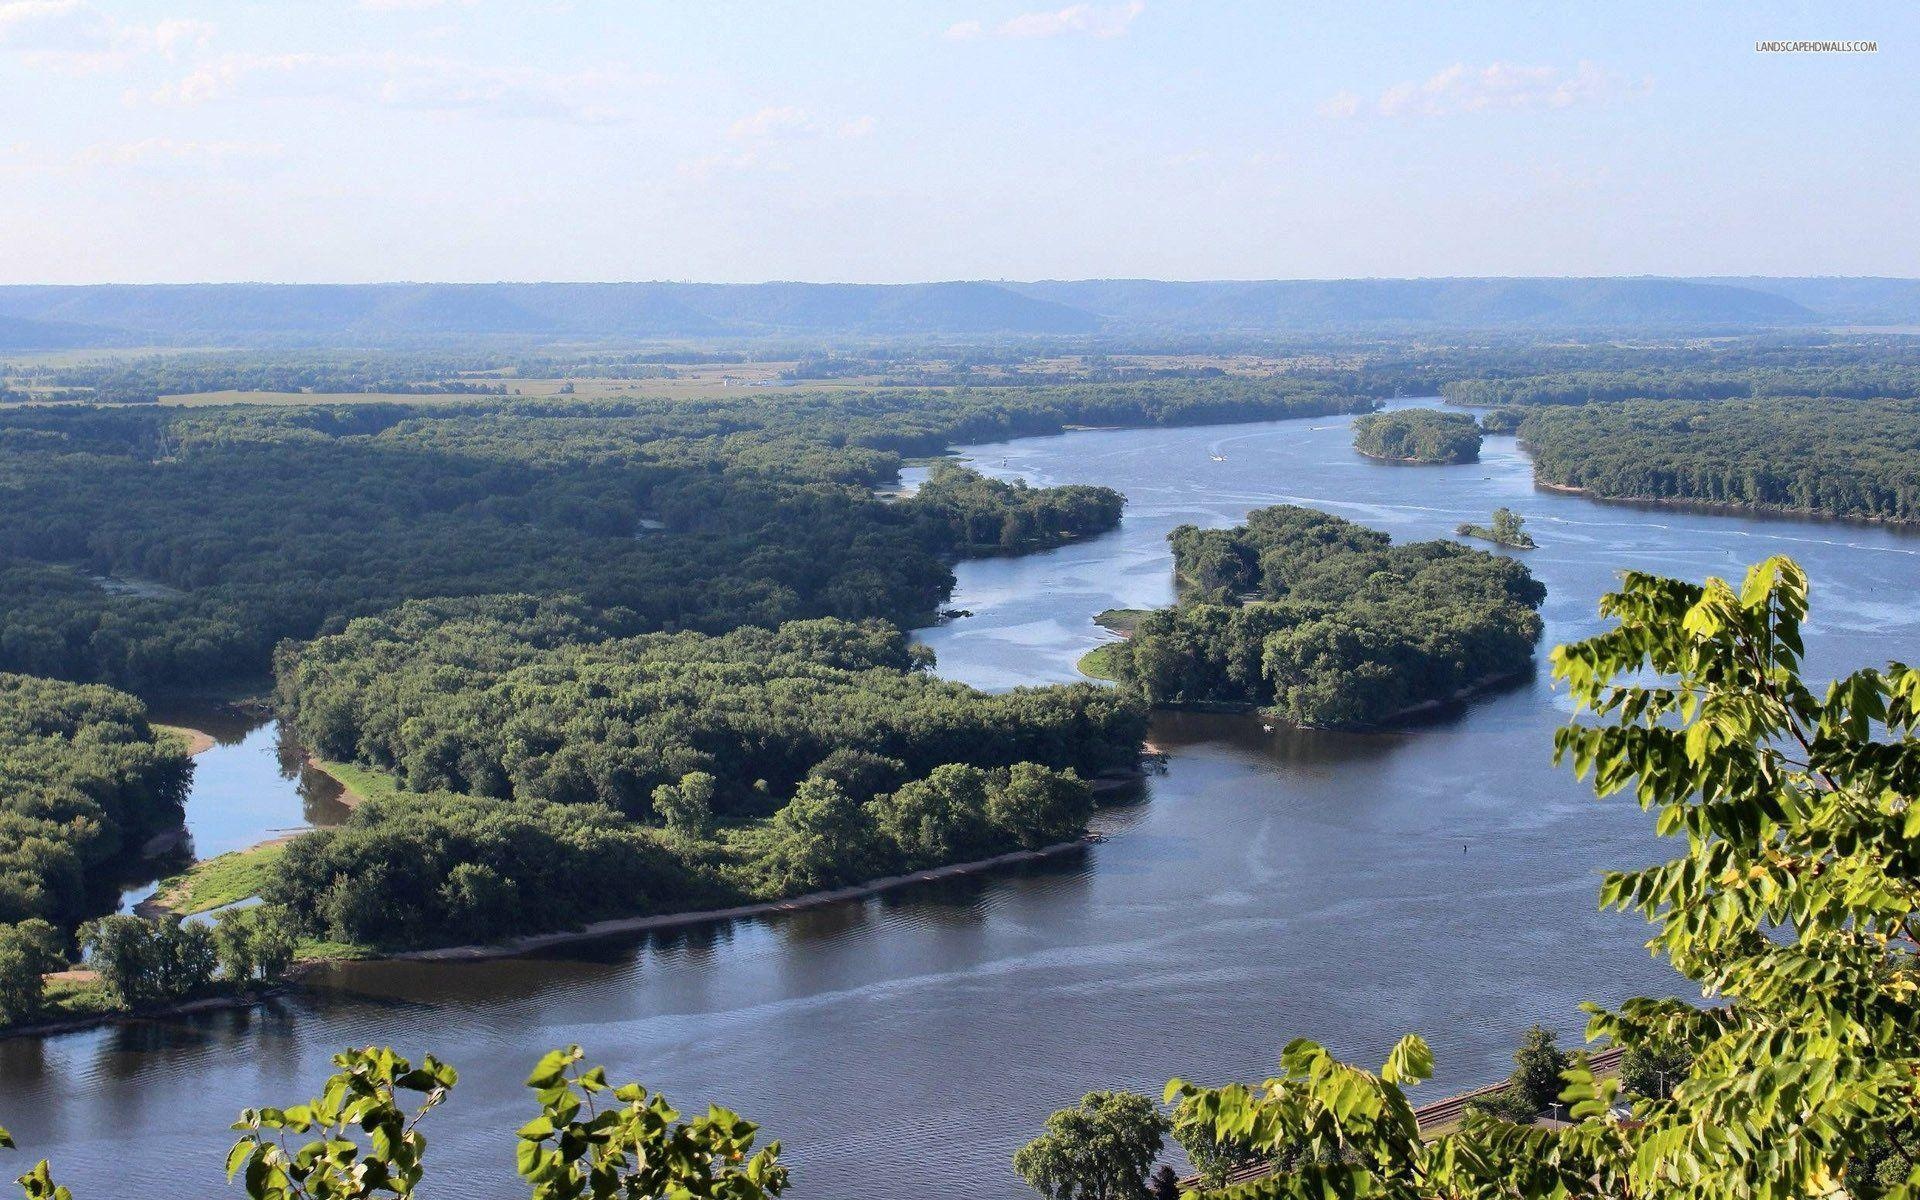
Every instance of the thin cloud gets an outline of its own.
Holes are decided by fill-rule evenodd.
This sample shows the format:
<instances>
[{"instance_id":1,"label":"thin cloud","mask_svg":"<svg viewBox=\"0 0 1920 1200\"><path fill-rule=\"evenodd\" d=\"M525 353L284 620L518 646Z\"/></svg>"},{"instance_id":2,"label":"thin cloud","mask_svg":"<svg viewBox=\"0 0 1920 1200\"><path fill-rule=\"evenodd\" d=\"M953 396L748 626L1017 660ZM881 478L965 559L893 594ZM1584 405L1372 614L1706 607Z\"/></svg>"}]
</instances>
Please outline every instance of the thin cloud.
<instances>
[{"instance_id":1,"label":"thin cloud","mask_svg":"<svg viewBox=\"0 0 1920 1200\"><path fill-rule=\"evenodd\" d=\"M623 73L584 69L555 73L522 67L497 67L454 59L413 55L362 53L242 54L229 54L199 64L186 74L148 93L144 99L156 105L189 107L254 94L304 98L346 98L393 108L603 125L625 119L607 97L644 80Z\"/></svg>"},{"instance_id":2,"label":"thin cloud","mask_svg":"<svg viewBox=\"0 0 1920 1200\"><path fill-rule=\"evenodd\" d=\"M805 109L790 105L765 107L736 121L729 127L728 137L739 140L770 136L793 131L808 131L814 128L814 122Z\"/></svg>"},{"instance_id":3,"label":"thin cloud","mask_svg":"<svg viewBox=\"0 0 1920 1200\"><path fill-rule=\"evenodd\" d=\"M122 68L142 57L156 55L172 61L184 50L205 47L216 28L206 21L175 17L148 24L125 22L83 0L6 0L0 3L0 48L17 52L23 65L75 75L89 75Z\"/></svg>"},{"instance_id":4,"label":"thin cloud","mask_svg":"<svg viewBox=\"0 0 1920 1200\"><path fill-rule=\"evenodd\" d=\"M133 166L165 162L218 162L241 158L265 158L278 157L285 152L283 144L258 142L183 140L166 137L153 137L140 140L97 144L86 148L75 155L73 162L75 166Z\"/></svg>"},{"instance_id":5,"label":"thin cloud","mask_svg":"<svg viewBox=\"0 0 1920 1200\"><path fill-rule=\"evenodd\" d=\"M1549 66L1533 66L1496 62L1477 68L1458 62L1423 80L1401 82L1385 89L1370 104L1354 92L1340 92L1318 105L1319 114L1336 120L1372 115L1381 118L1444 117L1478 113L1558 110L1586 104L1610 102L1648 91L1651 81L1631 82L1582 60L1572 72Z\"/></svg>"},{"instance_id":6,"label":"thin cloud","mask_svg":"<svg viewBox=\"0 0 1920 1200\"><path fill-rule=\"evenodd\" d=\"M1133 22L1147 9L1144 0L1131 0L1123 5L1105 6L1083 3L1056 10L1027 12L991 26L980 20L961 21L948 27L943 36L950 40L977 40L986 38L1017 39L1036 39L1072 35L1081 35L1104 39L1125 36Z\"/></svg>"}]
</instances>

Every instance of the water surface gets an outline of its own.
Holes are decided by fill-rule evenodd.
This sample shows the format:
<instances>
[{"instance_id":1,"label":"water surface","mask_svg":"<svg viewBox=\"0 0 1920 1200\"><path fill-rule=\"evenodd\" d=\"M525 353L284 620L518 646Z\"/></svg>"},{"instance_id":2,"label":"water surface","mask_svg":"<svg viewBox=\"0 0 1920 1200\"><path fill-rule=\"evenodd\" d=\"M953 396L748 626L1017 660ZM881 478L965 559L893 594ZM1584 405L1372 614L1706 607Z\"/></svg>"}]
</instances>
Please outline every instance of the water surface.
<instances>
[{"instance_id":1,"label":"water surface","mask_svg":"<svg viewBox=\"0 0 1920 1200\"><path fill-rule=\"evenodd\" d=\"M1404 1030L1425 1032L1440 1059L1434 1097L1500 1076L1519 1031L1536 1020L1576 1034L1579 1001L1672 991L1680 981L1646 956L1641 924L1595 911L1596 871L1656 855L1646 819L1624 800L1603 804L1548 762L1550 734L1569 708L1542 675L1416 728L1375 735L1264 731L1256 720L1165 714L1151 735L1172 757L1136 800L1099 818L1109 840L1070 860L780 918L562 949L536 958L477 964L364 964L339 968L273 1009L0 1044L0 1117L35 1155L50 1153L79 1194L182 1199L216 1193L229 1119L240 1105L305 1097L341 1046L377 1042L441 1054L464 1072L453 1098L433 1119L434 1196L512 1197L512 1131L533 1113L523 1075L542 1050L571 1041L686 1107L727 1102L784 1139L801 1197L1026 1196L1007 1159L1053 1109L1098 1086L1157 1091L1173 1073L1205 1081L1261 1077L1286 1039L1306 1034L1374 1063ZM1075 658L1107 637L1091 613L1170 600L1166 532L1178 524L1229 525L1266 503L1309 503L1411 539L1440 536L1504 503L1524 513L1541 547L1524 559L1548 585L1547 643L1596 631L1595 602L1626 566L1700 578L1782 551L1798 556L1816 580L1809 666L1822 673L1915 652L1920 539L1881 528L1638 510L1537 491L1511 438L1491 438L1478 466L1392 467L1355 456L1344 418L1192 429L1082 432L970 449L982 470L1038 483L1107 483L1129 495L1127 517L1116 532L1036 556L963 563L952 605L975 614L924 633L948 675L990 688L1072 678Z\"/></svg>"}]
</instances>

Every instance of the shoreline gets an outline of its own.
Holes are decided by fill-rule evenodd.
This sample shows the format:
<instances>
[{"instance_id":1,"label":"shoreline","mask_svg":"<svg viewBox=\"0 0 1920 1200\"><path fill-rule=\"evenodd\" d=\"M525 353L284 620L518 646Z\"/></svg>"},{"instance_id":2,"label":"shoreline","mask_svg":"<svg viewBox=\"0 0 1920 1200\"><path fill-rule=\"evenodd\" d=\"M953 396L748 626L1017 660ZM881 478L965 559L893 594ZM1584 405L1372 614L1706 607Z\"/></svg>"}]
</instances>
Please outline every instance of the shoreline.
<instances>
[{"instance_id":1,"label":"shoreline","mask_svg":"<svg viewBox=\"0 0 1920 1200\"><path fill-rule=\"evenodd\" d=\"M1536 472L1533 482L1536 489L1584 497L1596 503L1641 506L1660 511L1692 512L1704 515L1733 515L1765 519L1772 518L1826 522L1849 525L1866 525L1902 531L1920 531L1920 521L1860 514L1843 514L1801 507L1737 503L1685 497L1655 497L1597 494L1587 487L1557 483L1540 478Z\"/></svg>"},{"instance_id":2,"label":"shoreline","mask_svg":"<svg viewBox=\"0 0 1920 1200\"><path fill-rule=\"evenodd\" d=\"M1363 457L1373 461L1393 465L1424 466L1448 466L1473 465L1479 461L1478 453L1472 459L1430 459L1407 457L1400 457L1377 454L1355 446L1354 451Z\"/></svg>"},{"instance_id":3,"label":"shoreline","mask_svg":"<svg viewBox=\"0 0 1920 1200\"><path fill-rule=\"evenodd\" d=\"M930 868L901 875L885 876L864 883L777 900L756 902L724 908L601 920L574 930L520 936L498 943L462 945L381 954L357 961L483 961L513 957L549 947L621 935L789 913L866 898L918 884L986 873L1005 866L1037 862L1084 850L1105 840L1103 835L1090 832L1078 838L1030 850L1011 851L988 858Z\"/></svg>"},{"instance_id":4,"label":"shoreline","mask_svg":"<svg viewBox=\"0 0 1920 1200\"><path fill-rule=\"evenodd\" d=\"M1040 862L1085 850L1105 840L1102 834L1089 832L1078 838L1030 850L1010 851L984 859L945 865L779 900L757 902L725 908L607 919L577 929L521 936L496 943L459 945L369 955L354 962L422 961L431 962L480 962L521 956L540 949L629 934L780 915L861 899L920 884L989 873L1002 867ZM247 1009L296 991L305 976L340 959L299 959L280 983L261 991L203 997L160 1008L132 1011L113 1011L0 1028L0 1040L18 1037L51 1036L101 1027L225 1010Z\"/></svg>"}]
</instances>

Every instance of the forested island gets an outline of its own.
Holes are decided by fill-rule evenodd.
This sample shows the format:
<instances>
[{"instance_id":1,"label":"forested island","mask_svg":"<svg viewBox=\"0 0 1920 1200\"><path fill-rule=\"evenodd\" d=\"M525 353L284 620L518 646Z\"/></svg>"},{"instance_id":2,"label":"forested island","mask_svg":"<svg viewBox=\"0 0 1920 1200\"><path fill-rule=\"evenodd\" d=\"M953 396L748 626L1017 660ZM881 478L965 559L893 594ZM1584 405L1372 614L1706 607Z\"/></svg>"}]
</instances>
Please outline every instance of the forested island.
<instances>
[{"instance_id":1,"label":"forested island","mask_svg":"<svg viewBox=\"0 0 1920 1200\"><path fill-rule=\"evenodd\" d=\"M1353 422L1354 446L1361 454L1388 461L1425 464L1457 464L1477 461L1481 444L1481 431L1475 420L1468 415L1420 409L1404 409L1359 417Z\"/></svg>"},{"instance_id":2,"label":"forested island","mask_svg":"<svg viewBox=\"0 0 1920 1200\"><path fill-rule=\"evenodd\" d=\"M1171 535L1181 601L1141 618L1131 637L1112 646L1103 664L1124 687L1154 704L1220 704L1264 708L1295 725L1352 727L1377 724L1527 670L1542 627L1537 611L1546 589L1514 560L1442 540L1394 545L1388 535L1310 508L1279 506L1251 512L1245 525L1224 531L1182 526Z\"/></svg>"},{"instance_id":3,"label":"forested island","mask_svg":"<svg viewBox=\"0 0 1920 1200\"><path fill-rule=\"evenodd\" d=\"M1693 502L1734 509L1768 510L1895 522L1920 521L1920 400L1776 399L1714 403L1627 401L1613 404L1542 408L1523 421L1518 434L1532 454L1539 482L1604 498Z\"/></svg>"},{"instance_id":4,"label":"forested island","mask_svg":"<svg viewBox=\"0 0 1920 1200\"><path fill-rule=\"evenodd\" d=\"M1087 779L1133 764L1145 732L1145 709L1136 699L1090 685L1027 688L993 696L927 674L930 657L887 622L801 621L713 636L689 632L623 636L625 618L566 600L515 596L412 602L280 655L278 703L316 753L388 771L407 793L362 804L345 826L304 836L285 852L264 894L296 914L310 935L383 947L473 941L566 928L588 921L771 899L1078 838L1092 809Z\"/></svg>"}]
</instances>

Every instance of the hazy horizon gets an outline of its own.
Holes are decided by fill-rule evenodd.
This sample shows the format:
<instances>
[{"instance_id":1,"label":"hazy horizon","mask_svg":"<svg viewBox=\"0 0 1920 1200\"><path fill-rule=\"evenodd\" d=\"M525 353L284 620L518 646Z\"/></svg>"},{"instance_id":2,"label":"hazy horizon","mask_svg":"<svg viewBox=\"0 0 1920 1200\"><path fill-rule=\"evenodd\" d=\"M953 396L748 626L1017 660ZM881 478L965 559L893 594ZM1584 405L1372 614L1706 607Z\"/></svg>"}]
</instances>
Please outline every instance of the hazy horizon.
<instances>
[{"instance_id":1,"label":"hazy horizon","mask_svg":"<svg viewBox=\"0 0 1920 1200\"><path fill-rule=\"evenodd\" d=\"M1192 4L1178 0L846 2L803 9L439 0L319 0L291 6L240 0L0 0L0 283L653 281L1280 280L1782 276L1920 277L1920 239L1906 237L1920 136L1904 118L1920 101L1911 54L1920 14L1888 3L1857 6L1843 18L1790 3L1672 9L1647 3L1516 12L1506 6ZM1758 53L1757 41L1811 37L1874 40L1876 53Z\"/></svg>"}]
</instances>

